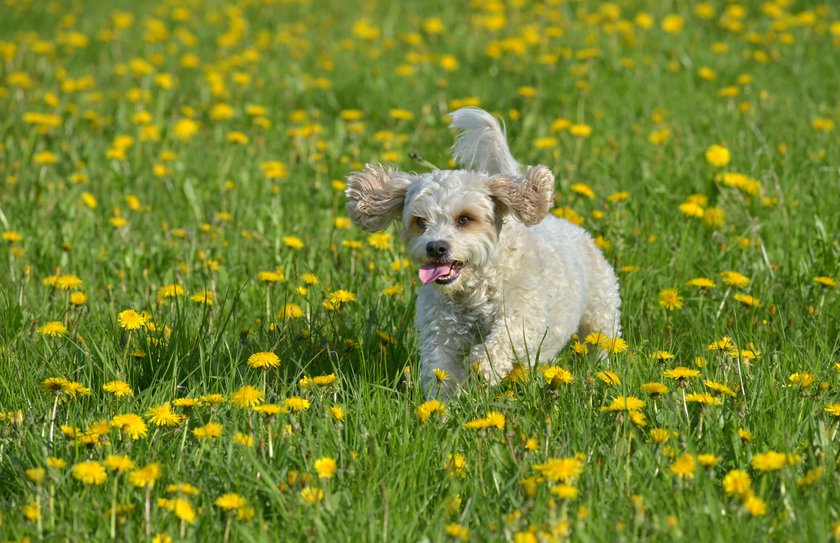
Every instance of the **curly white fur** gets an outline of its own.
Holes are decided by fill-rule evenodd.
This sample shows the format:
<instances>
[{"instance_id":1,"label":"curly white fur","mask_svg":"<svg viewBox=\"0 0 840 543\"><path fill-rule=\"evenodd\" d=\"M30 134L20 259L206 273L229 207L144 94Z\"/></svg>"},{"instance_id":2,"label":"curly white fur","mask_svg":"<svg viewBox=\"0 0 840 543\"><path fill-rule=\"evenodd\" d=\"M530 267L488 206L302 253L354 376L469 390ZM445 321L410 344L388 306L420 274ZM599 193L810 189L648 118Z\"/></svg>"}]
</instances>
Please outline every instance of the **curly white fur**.
<instances>
[{"instance_id":1,"label":"curly white fur","mask_svg":"<svg viewBox=\"0 0 840 543\"><path fill-rule=\"evenodd\" d=\"M477 367L491 384L506 376L518 361L529 365L553 359L575 333L599 332L612 338L620 335L620 298L617 277L589 235L577 226L548 214L555 180L545 166L530 167L520 176L521 167L511 154L501 127L491 115L477 108L464 108L453 113L453 127L463 130L454 145L454 157L465 170L441 170L415 175L374 166L348 177L348 209L355 224L369 230L383 229L396 214L394 202L401 203L402 239L410 259L421 267L421 277L426 283L419 290L416 323L420 334L421 373L427 395L453 393L466 378L470 367ZM446 370L450 377L439 391L434 369Z\"/></svg>"}]
</instances>

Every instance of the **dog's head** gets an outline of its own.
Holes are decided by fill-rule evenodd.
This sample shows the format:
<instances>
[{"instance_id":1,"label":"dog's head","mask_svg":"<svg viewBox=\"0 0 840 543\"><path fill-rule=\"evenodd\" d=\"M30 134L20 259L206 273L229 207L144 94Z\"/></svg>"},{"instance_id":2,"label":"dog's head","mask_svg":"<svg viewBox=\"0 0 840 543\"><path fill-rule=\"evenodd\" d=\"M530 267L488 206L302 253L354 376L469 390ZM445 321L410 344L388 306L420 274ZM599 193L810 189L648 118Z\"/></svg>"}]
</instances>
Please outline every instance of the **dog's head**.
<instances>
[{"instance_id":1,"label":"dog's head","mask_svg":"<svg viewBox=\"0 0 840 543\"><path fill-rule=\"evenodd\" d=\"M365 170L349 175L347 187L347 207L350 217L356 226L369 231L378 231L385 228L394 220L401 217L403 225L402 238L410 259L420 267L419 275L424 284L433 283L443 288L454 290L464 283L461 278L487 265L495 253L496 244L506 216L529 226L540 223L551 207L554 184L554 177L546 166L529 167L524 175L497 175L461 170L440 170L422 174L411 174L385 167L368 165Z\"/></svg>"}]
</instances>

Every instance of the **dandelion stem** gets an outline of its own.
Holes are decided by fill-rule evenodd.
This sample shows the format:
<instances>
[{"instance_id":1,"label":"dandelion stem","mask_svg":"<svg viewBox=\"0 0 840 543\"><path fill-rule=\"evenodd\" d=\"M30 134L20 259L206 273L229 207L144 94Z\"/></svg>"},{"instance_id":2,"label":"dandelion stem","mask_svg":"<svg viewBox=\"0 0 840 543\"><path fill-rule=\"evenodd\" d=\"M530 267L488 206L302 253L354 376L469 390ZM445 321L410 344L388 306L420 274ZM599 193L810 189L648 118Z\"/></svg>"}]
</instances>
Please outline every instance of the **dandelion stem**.
<instances>
[{"instance_id":1,"label":"dandelion stem","mask_svg":"<svg viewBox=\"0 0 840 543\"><path fill-rule=\"evenodd\" d=\"M746 393L741 365L740 358L736 361L738 372L739 380L739 384L742 396L744 399L745 410L749 411L748 403L746 401Z\"/></svg>"},{"instance_id":2,"label":"dandelion stem","mask_svg":"<svg viewBox=\"0 0 840 543\"><path fill-rule=\"evenodd\" d=\"M267 426L268 436L269 458L273 459L274 452L273 450L273 446L272 431L270 422Z\"/></svg>"},{"instance_id":3,"label":"dandelion stem","mask_svg":"<svg viewBox=\"0 0 840 543\"><path fill-rule=\"evenodd\" d=\"M270 309L271 305L270 294L270 285L268 282L266 285L265 309L265 321L263 326L268 326L270 319Z\"/></svg>"},{"instance_id":4,"label":"dandelion stem","mask_svg":"<svg viewBox=\"0 0 840 543\"><path fill-rule=\"evenodd\" d=\"M715 320L717 321L718 320L726 302L728 298L732 288L730 287L729 287L724 294L719 307L715 315Z\"/></svg>"},{"instance_id":5,"label":"dandelion stem","mask_svg":"<svg viewBox=\"0 0 840 543\"><path fill-rule=\"evenodd\" d=\"M151 536L151 485L146 484L145 507L145 526L146 534L147 538Z\"/></svg>"},{"instance_id":6,"label":"dandelion stem","mask_svg":"<svg viewBox=\"0 0 840 543\"><path fill-rule=\"evenodd\" d=\"M43 530L42 515L40 514L41 508L41 502L40 489L38 489L38 493L36 496L36 501L38 514L37 519L37 528L39 539L43 539Z\"/></svg>"},{"instance_id":7,"label":"dandelion stem","mask_svg":"<svg viewBox=\"0 0 840 543\"><path fill-rule=\"evenodd\" d=\"M56 415L59 398L56 394L54 401L53 409L52 409L50 421L50 425L49 440L52 444L54 437L54 426Z\"/></svg>"},{"instance_id":8,"label":"dandelion stem","mask_svg":"<svg viewBox=\"0 0 840 543\"><path fill-rule=\"evenodd\" d=\"M114 477L113 489L112 494L112 505L110 519L110 537L112 540L116 538L116 506L118 486L119 477Z\"/></svg>"},{"instance_id":9,"label":"dandelion stem","mask_svg":"<svg viewBox=\"0 0 840 543\"><path fill-rule=\"evenodd\" d=\"M690 426L690 417L688 412L686 398L685 393L685 389L683 388L681 389L682 395L682 401L685 414L688 425Z\"/></svg>"},{"instance_id":10,"label":"dandelion stem","mask_svg":"<svg viewBox=\"0 0 840 543\"><path fill-rule=\"evenodd\" d=\"M482 455L482 440L480 436L477 440L477 464L483 495L486 496L486 486L484 480L483 466Z\"/></svg>"},{"instance_id":11,"label":"dandelion stem","mask_svg":"<svg viewBox=\"0 0 840 543\"><path fill-rule=\"evenodd\" d=\"M223 540L225 542L229 541L230 531L231 531L232 517L232 513L228 513L227 518Z\"/></svg>"}]
</instances>

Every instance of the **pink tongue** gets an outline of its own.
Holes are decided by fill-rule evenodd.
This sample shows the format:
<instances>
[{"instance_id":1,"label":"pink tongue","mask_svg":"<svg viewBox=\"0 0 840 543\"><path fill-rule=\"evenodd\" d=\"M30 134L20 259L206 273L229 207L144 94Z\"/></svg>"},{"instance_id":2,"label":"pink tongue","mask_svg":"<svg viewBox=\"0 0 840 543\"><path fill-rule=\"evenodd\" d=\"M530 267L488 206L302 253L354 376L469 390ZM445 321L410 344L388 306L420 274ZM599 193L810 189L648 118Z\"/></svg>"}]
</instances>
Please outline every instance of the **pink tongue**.
<instances>
[{"instance_id":1,"label":"pink tongue","mask_svg":"<svg viewBox=\"0 0 840 543\"><path fill-rule=\"evenodd\" d=\"M419 271L419 276L423 284L428 284L440 277L449 274L452 270L452 263L446 263L444 264L428 264L420 266Z\"/></svg>"}]
</instances>

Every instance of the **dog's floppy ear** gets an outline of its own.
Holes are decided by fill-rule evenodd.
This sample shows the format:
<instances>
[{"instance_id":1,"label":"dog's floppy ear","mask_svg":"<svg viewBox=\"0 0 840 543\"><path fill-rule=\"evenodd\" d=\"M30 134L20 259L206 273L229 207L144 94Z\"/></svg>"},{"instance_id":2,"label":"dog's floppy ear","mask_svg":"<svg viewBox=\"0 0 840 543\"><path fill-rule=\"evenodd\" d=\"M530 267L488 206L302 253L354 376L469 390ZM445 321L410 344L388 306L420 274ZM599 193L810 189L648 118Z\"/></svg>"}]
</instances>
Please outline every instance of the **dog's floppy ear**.
<instances>
[{"instance_id":1,"label":"dog's floppy ear","mask_svg":"<svg viewBox=\"0 0 840 543\"><path fill-rule=\"evenodd\" d=\"M539 224L548 213L552 205L554 186L554 176L547 167L540 165L529 167L523 176L512 177L507 175L500 175L492 177L489 182L489 186L492 196L501 207L503 212L512 213L519 221L528 226Z\"/></svg>"},{"instance_id":2,"label":"dog's floppy ear","mask_svg":"<svg viewBox=\"0 0 840 543\"><path fill-rule=\"evenodd\" d=\"M393 168L387 168L381 165L372 165L368 164L363 171L351 173L348 178L346 192L347 202L346 207L352 221L357 227L373 232L383 230L398 216L403 206L406 191L411 183L410 177L405 173Z\"/></svg>"}]
</instances>

